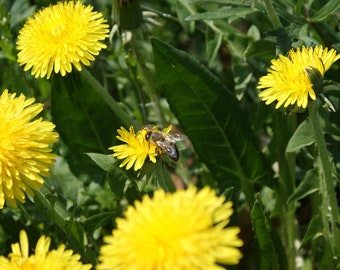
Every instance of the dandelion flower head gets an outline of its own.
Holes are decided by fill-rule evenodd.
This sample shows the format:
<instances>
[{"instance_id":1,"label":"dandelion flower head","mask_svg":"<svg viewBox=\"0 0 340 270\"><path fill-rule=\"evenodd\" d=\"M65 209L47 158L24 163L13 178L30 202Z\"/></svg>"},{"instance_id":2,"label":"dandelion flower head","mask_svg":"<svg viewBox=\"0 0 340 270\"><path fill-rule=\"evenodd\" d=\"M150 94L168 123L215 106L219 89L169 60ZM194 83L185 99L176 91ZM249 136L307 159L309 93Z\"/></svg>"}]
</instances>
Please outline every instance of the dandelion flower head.
<instances>
[{"instance_id":1,"label":"dandelion flower head","mask_svg":"<svg viewBox=\"0 0 340 270\"><path fill-rule=\"evenodd\" d=\"M109 149L114 151L113 155L119 159L124 159L120 166L121 167L127 166L126 167L127 170L133 166L135 171L139 170L143 165L148 156L151 162L156 163L156 157L163 155L163 150L155 143L151 140L147 140L146 136L149 131L149 128L144 128L139 131L135 134L134 128L135 127L131 126L128 131L123 127L117 130L118 134L117 139L125 143L120 145L110 147ZM170 132L172 128L171 124L169 127L164 129L162 132L166 134ZM159 131L157 126L153 126L153 131Z\"/></svg>"},{"instance_id":2,"label":"dandelion flower head","mask_svg":"<svg viewBox=\"0 0 340 270\"><path fill-rule=\"evenodd\" d=\"M3 270L91 270L91 265L87 264L82 264L79 260L81 255L75 254L74 255L72 250L65 250L65 245L60 245L57 249L49 251L51 239L42 235L38 241L35 248L35 254L29 255L29 244L26 232L22 230L20 233L20 242L18 243L12 244L12 252L7 258L3 256L0 257L0 269Z\"/></svg>"},{"instance_id":3,"label":"dandelion flower head","mask_svg":"<svg viewBox=\"0 0 340 270\"><path fill-rule=\"evenodd\" d=\"M237 235L241 230L237 227L226 227L233 212L231 202L226 202L224 197L217 197L215 192L207 187L199 191L191 185L187 190L179 190L172 194L159 190L155 191L153 199L145 195L142 200L135 202L135 206L129 206L125 214L125 218L116 219L117 228L108 236L104 237L105 244L100 248L99 264L96 270L119 269L168 270L172 269L183 270L191 269L200 270L225 269L218 264L226 264L233 265L238 263L242 256L238 248L243 244Z\"/></svg>"},{"instance_id":4,"label":"dandelion flower head","mask_svg":"<svg viewBox=\"0 0 340 270\"><path fill-rule=\"evenodd\" d=\"M303 46L303 47L296 50L292 49L289 52L287 56L279 55L278 59L272 60L268 74L260 78L258 88L261 89L266 89L259 93L259 97L268 104L277 101L275 108L277 109L283 105L285 109L290 105L296 105L297 107L306 108L308 103L309 98L315 101L316 95L312 83L308 75L308 70L313 69L318 71L323 78L325 72L330 68L332 64L340 58L340 55L333 49L327 50L329 49L318 46L307 48Z\"/></svg>"},{"instance_id":5,"label":"dandelion flower head","mask_svg":"<svg viewBox=\"0 0 340 270\"><path fill-rule=\"evenodd\" d=\"M54 163L56 155L51 152L50 145L57 141L59 135L54 132L54 124L48 121L43 121L41 118L35 119L38 114L43 110L43 104L39 103L34 103L34 98L27 99L22 94L18 97L14 94L9 93L6 89L0 97L0 196L0 209L3 208L5 201L13 207L17 207L16 200L24 203L26 194L33 197L33 190L39 190L43 183L43 176L49 176L49 169Z\"/></svg>"},{"instance_id":6,"label":"dandelion flower head","mask_svg":"<svg viewBox=\"0 0 340 270\"><path fill-rule=\"evenodd\" d=\"M79 1L66 1L64 2L59 2L55 5L44 8L36 13L33 17L29 18L19 33L17 44L18 54L18 63L24 66L24 70L26 71L32 68L31 74L36 77L45 77L50 78L52 72L59 73L63 76L72 71L72 64L79 72L82 68L81 63L87 66L94 60L94 56L98 55L101 49L106 48L106 45L100 42L108 36L109 26L101 13L92 11L93 7L89 5L85 6Z\"/></svg>"}]
</instances>

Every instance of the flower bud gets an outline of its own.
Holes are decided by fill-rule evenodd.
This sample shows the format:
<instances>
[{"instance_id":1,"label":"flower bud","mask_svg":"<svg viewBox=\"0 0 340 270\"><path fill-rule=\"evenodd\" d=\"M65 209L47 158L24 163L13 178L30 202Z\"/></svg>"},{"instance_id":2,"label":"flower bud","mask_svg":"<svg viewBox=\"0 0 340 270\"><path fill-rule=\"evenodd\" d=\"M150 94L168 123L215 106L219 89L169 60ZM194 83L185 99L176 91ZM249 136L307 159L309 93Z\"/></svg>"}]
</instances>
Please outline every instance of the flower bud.
<instances>
[{"instance_id":1,"label":"flower bud","mask_svg":"<svg viewBox=\"0 0 340 270\"><path fill-rule=\"evenodd\" d=\"M319 69L310 66L306 68L305 69L307 74L311 83L312 83L312 87L316 94L319 95L322 93L323 93L323 77Z\"/></svg>"}]
</instances>

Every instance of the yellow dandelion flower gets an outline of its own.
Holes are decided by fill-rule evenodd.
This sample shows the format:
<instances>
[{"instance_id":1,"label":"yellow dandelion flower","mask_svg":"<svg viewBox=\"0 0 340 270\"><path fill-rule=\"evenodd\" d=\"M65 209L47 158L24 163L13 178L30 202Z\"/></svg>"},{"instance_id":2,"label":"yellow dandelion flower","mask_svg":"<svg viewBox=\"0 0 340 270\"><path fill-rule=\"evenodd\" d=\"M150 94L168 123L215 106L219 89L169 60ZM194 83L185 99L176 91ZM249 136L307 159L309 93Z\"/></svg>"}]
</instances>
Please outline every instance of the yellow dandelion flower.
<instances>
[{"instance_id":1,"label":"yellow dandelion flower","mask_svg":"<svg viewBox=\"0 0 340 270\"><path fill-rule=\"evenodd\" d=\"M45 8L39 11L32 17L27 20L23 28L20 30L17 43L18 55L18 64L25 65L24 70L26 71L32 68L31 74L36 77L45 77L50 78L52 71L59 73L63 76L72 71L72 64L79 72L82 68L81 63L87 66L94 60L94 55L98 55L101 49L106 48L106 45L100 42L108 36L109 26L101 13L92 11L93 7L84 5L79 1L65 1Z\"/></svg>"},{"instance_id":2,"label":"yellow dandelion flower","mask_svg":"<svg viewBox=\"0 0 340 270\"><path fill-rule=\"evenodd\" d=\"M116 219L117 228L108 236L104 237L105 244L100 248L99 264L96 270L132 269L155 270L168 270L172 269L183 270L191 269L200 270L226 269L217 264L236 265L243 256L238 248L243 245L242 240L237 236L240 231L239 227L226 227L233 212L231 202L226 202L223 196L217 197L215 192L207 187L198 192L195 186L191 186L186 190L179 190L172 194L159 190L155 191L153 199L145 195L141 201L136 201L134 206L128 206L125 217Z\"/></svg>"},{"instance_id":3,"label":"yellow dandelion flower","mask_svg":"<svg viewBox=\"0 0 340 270\"><path fill-rule=\"evenodd\" d=\"M57 141L59 135L54 132L54 124L48 121L44 121L40 118L33 120L43 109L43 104L39 103L34 104L34 98L26 99L22 94L18 97L14 94L9 94L7 88L0 97L0 196L0 209L3 208L5 201L13 207L17 206L16 201L25 202L25 193L29 196L33 196L33 190L39 190L43 183L43 176L49 176L49 169L54 163L56 155L51 152L49 145Z\"/></svg>"},{"instance_id":4,"label":"yellow dandelion flower","mask_svg":"<svg viewBox=\"0 0 340 270\"><path fill-rule=\"evenodd\" d=\"M109 149L114 151L113 155L119 159L124 159L120 166L121 167L127 166L126 167L127 170L134 166L135 171L139 170L143 165L148 156L151 162L156 163L156 157L161 156L165 151L160 147L152 140L145 138L150 131L155 132L160 132L163 134L168 134L171 130L172 126L170 126L162 131L159 131L157 126L151 127L146 127L142 129L135 134L134 128L131 126L128 132L124 127L119 128L117 131L120 136L115 137L126 144L119 145L110 147Z\"/></svg>"},{"instance_id":5,"label":"yellow dandelion flower","mask_svg":"<svg viewBox=\"0 0 340 270\"><path fill-rule=\"evenodd\" d=\"M272 60L272 64L267 75L260 78L258 88L266 90L259 93L259 97L268 104L277 101L275 108L277 109L283 105L285 108L291 105L295 105L299 107L306 108L308 103L308 99L316 100L316 95L313 89L313 85L308 75L308 70L314 69L318 71L322 77L334 62L340 59L340 55L333 49L322 48L322 46L318 46L307 48L303 46L301 49L299 47L296 51L293 49L289 51L288 56L279 55L278 59Z\"/></svg>"},{"instance_id":6,"label":"yellow dandelion flower","mask_svg":"<svg viewBox=\"0 0 340 270\"><path fill-rule=\"evenodd\" d=\"M135 134L133 125L131 126L128 132L124 127L119 128L117 131L120 136L115 137L120 140L126 144L123 144L111 147L109 149L114 151L113 155L119 159L124 159L120 166L121 167L127 166L126 167L127 170L134 166L135 171L139 170L143 165L147 156L154 164L156 161L156 156L158 155L157 146L154 144L150 144L146 139L147 130L143 129L139 131Z\"/></svg>"},{"instance_id":7,"label":"yellow dandelion flower","mask_svg":"<svg viewBox=\"0 0 340 270\"><path fill-rule=\"evenodd\" d=\"M55 250L49 250L51 239L42 235L38 241L35 248L35 254L29 255L29 244L26 232L22 230L20 233L20 243L12 244L12 253L8 255L8 258L1 256L0 259L0 269L3 270L69 270L87 270L91 269L91 264L82 264L79 260L81 255L75 254L74 255L72 250L65 250L65 245L61 245Z\"/></svg>"}]
</instances>

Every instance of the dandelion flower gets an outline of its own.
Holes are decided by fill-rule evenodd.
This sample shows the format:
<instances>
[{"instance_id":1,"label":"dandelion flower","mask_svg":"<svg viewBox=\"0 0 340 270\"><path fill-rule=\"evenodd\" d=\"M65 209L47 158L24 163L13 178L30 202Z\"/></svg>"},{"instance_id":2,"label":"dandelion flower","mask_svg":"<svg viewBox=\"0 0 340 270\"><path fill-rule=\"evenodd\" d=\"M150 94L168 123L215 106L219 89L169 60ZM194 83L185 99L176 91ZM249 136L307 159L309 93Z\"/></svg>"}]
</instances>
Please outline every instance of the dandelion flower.
<instances>
[{"instance_id":1,"label":"dandelion flower","mask_svg":"<svg viewBox=\"0 0 340 270\"><path fill-rule=\"evenodd\" d=\"M31 74L36 77L45 77L50 78L52 71L59 73L63 76L72 71L72 64L79 72L82 68L81 63L87 66L94 60L94 55L98 55L101 49L106 48L106 45L100 42L108 36L109 26L101 13L92 11L93 7L84 5L79 1L65 1L45 8L37 12L33 17L29 18L19 33L17 44L18 54L18 61L20 65L25 65L24 70L26 71L32 68Z\"/></svg>"},{"instance_id":2,"label":"dandelion flower","mask_svg":"<svg viewBox=\"0 0 340 270\"><path fill-rule=\"evenodd\" d=\"M69 270L91 270L91 265L87 264L82 264L79 260L81 255L75 254L74 255L72 250L65 250L65 245L61 245L55 250L49 250L51 239L42 235L38 241L35 248L35 254L29 255L29 244L26 232L22 230L20 233L20 243L12 244L12 252L7 258L3 256L0 257L0 269L3 270Z\"/></svg>"},{"instance_id":3,"label":"dandelion flower","mask_svg":"<svg viewBox=\"0 0 340 270\"><path fill-rule=\"evenodd\" d=\"M33 120L43 109L43 104L39 103L34 104L34 98L26 99L22 94L18 97L14 94L9 94L7 88L0 97L0 196L0 209L3 208L5 201L13 207L17 206L16 201L25 202L25 193L29 196L33 196L33 190L39 190L43 183L43 176L49 176L49 169L54 163L56 155L51 152L49 145L57 141L59 135L53 131L55 126L52 122L44 121L40 118Z\"/></svg>"},{"instance_id":4,"label":"dandelion flower","mask_svg":"<svg viewBox=\"0 0 340 270\"><path fill-rule=\"evenodd\" d=\"M323 77L325 72L329 69L332 64L340 58L340 55L333 49L328 50L327 48L323 49L322 46L318 46L307 48L303 46L301 49L299 47L296 51L293 49L289 51L288 56L279 55L278 59L272 60L272 64L267 75L260 78L258 89L266 89L259 94L259 97L268 104L277 101L275 108L277 109L283 105L285 108L294 104L298 107L306 108L308 103L308 98L315 100L316 98L315 89L313 89L313 84L308 75L309 71L315 69Z\"/></svg>"},{"instance_id":5,"label":"dandelion flower","mask_svg":"<svg viewBox=\"0 0 340 270\"><path fill-rule=\"evenodd\" d=\"M131 126L128 132L124 127L119 128L117 131L120 136L116 136L118 140L125 142L125 144L123 144L111 147L109 149L114 151L113 155L119 159L124 159L120 166L120 167L124 167L126 165L127 170L134 166L135 171L139 170L143 165L148 156L151 162L156 163L156 157L163 154L163 150L155 143L151 140L147 140L146 136L150 129L149 127L142 129L135 134L133 126ZM170 132L172 126L170 126L162 131L162 132L166 134ZM155 125L151 130L155 131L159 131Z\"/></svg>"},{"instance_id":6,"label":"dandelion flower","mask_svg":"<svg viewBox=\"0 0 340 270\"><path fill-rule=\"evenodd\" d=\"M243 244L237 235L240 231L239 227L226 227L233 212L231 202L226 202L223 196L217 197L215 192L207 187L198 192L194 186L190 186L187 190L179 190L172 194L159 190L155 191L153 199L145 195L141 201L136 201L134 206L128 206L125 217L116 219L117 228L108 236L104 237L105 244L100 248L99 264L96 270L132 269L155 270L168 270L172 269L183 270L191 269L200 270L212 270L225 269L218 264L236 265L243 256L238 248Z\"/></svg>"}]
</instances>

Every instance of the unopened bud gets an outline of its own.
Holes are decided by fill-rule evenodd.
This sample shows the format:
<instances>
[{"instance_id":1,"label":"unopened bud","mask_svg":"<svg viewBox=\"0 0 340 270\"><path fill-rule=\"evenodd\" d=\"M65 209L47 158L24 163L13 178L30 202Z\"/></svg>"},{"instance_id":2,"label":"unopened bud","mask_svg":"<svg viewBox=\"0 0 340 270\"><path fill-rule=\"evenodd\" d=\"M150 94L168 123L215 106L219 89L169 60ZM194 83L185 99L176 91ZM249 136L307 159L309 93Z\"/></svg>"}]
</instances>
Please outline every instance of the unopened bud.
<instances>
[{"instance_id":1,"label":"unopened bud","mask_svg":"<svg viewBox=\"0 0 340 270\"><path fill-rule=\"evenodd\" d=\"M320 71L316 68L310 66L304 69L306 70L306 71L310 81L312 83L312 87L315 92L317 96L323 93L323 77Z\"/></svg>"}]
</instances>

